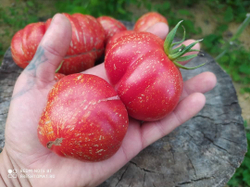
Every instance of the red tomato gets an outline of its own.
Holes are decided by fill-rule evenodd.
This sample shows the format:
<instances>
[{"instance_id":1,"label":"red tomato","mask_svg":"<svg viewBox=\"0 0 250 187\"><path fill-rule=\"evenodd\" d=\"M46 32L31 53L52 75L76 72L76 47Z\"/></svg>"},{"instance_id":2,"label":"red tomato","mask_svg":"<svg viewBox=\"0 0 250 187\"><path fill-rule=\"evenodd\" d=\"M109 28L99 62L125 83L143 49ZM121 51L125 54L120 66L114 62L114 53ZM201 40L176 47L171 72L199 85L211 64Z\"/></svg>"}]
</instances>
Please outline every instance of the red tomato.
<instances>
[{"instance_id":1,"label":"red tomato","mask_svg":"<svg viewBox=\"0 0 250 187\"><path fill-rule=\"evenodd\" d=\"M102 16L98 18L97 19L104 29L105 31L105 45L108 42L111 37L117 33L119 33L119 32L127 30L127 29L124 24L117 20L111 17L107 16Z\"/></svg>"},{"instance_id":2,"label":"red tomato","mask_svg":"<svg viewBox=\"0 0 250 187\"><path fill-rule=\"evenodd\" d=\"M64 76L65 78L65 75L60 73L55 73L54 79L56 82L63 78Z\"/></svg>"},{"instance_id":3,"label":"red tomato","mask_svg":"<svg viewBox=\"0 0 250 187\"><path fill-rule=\"evenodd\" d=\"M126 133L128 126L128 114L126 108L119 98L113 87L104 80L94 75L82 74L78 73L67 76L58 81L48 95L48 101L40 120L38 128L38 136L42 144L60 156L76 158L77 159L91 161L98 161L106 159L112 156L119 148Z\"/></svg>"},{"instance_id":4,"label":"red tomato","mask_svg":"<svg viewBox=\"0 0 250 187\"><path fill-rule=\"evenodd\" d=\"M107 42L105 50L105 54L107 53L112 46L116 44L117 40L122 36L129 35L135 31L128 30L124 30L126 31L122 31L118 33L116 33L113 37L109 38L111 39Z\"/></svg>"},{"instance_id":5,"label":"red tomato","mask_svg":"<svg viewBox=\"0 0 250 187\"><path fill-rule=\"evenodd\" d=\"M64 60L63 64L58 72L66 75L83 71L89 68L94 66L95 61L103 54L104 50L104 44L105 34L103 29L99 22L93 17L88 15L76 14L71 15L64 13L64 14L69 20L71 24L72 28L72 38L69 49ZM45 23L35 23L27 26L22 30L16 33L12 40L11 46L11 50L13 55L14 60L20 67L25 68L33 57L37 48L37 47L51 22L51 18Z\"/></svg>"},{"instance_id":6,"label":"red tomato","mask_svg":"<svg viewBox=\"0 0 250 187\"><path fill-rule=\"evenodd\" d=\"M164 52L163 45L158 42L155 35L148 33L141 32L137 33L136 33L119 38L116 44L108 52L105 59L105 68L111 84L115 85L115 88L119 96L126 107L130 116L137 119L147 121L151 121L160 119L164 117L174 109L178 102L182 91L183 83L181 74L178 68L167 57Z\"/></svg>"},{"instance_id":7,"label":"red tomato","mask_svg":"<svg viewBox=\"0 0 250 187\"><path fill-rule=\"evenodd\" d=\"M23 29L17 32L12 39L11 45L11 49L12 55L14 61L19 67L24 68L27 66L32 59L43 36L44 36L45 30L45 25L42 21L37 23L32 23L28 25Z\"/></svg>"},{"instance_id":8,"label":"red tomato","mask_svg":"<svg viewBox=\"0 0 250 187\"><path fill-rule=\"evenodd\" d=\"M151 12L147 13L140 17L135 24L134 29L136 31L145 31L150 27L159 22L163 22L167 24L168 24L168 22L166 18L160 14L156 12Z\"/></svg>"},{"instance_id":9,"label":"red tomato","mask_svg":"<svg viewBox=\"0 0 250 187\"><path fill-rule=\"evenodd\" d=\"M105 57L105 65L106 73L111 83L114 87L122 101L125 105L130 116L136 119L146 121L152 121L161 119L173 111L177 105L181 95L183 87L183 83L182 76L177 66L187 69L195 69L193 68L186 68L177 63L179 61L184 61L196 55L190 55L183 57L185 53L191 50L192 46L199 42L198 40L191 45L187 46L182 45L174 49L172 47L177 43L172 43L176 31L181 22L179 22L177 26L168 35L165 42L156 36L150 33L144 32L133 32L128 35L122 36L116 40L116 44L111 47Z\"/></svg>"}]
</instances>

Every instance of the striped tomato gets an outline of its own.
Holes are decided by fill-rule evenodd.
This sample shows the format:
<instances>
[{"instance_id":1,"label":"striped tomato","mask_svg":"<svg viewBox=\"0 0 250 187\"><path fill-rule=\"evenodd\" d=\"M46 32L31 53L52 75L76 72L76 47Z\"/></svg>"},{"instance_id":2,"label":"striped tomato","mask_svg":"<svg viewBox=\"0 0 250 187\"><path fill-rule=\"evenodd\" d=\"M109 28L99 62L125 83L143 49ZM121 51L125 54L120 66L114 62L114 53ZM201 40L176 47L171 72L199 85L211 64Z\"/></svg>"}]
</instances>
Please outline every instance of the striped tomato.
<instances>
[{"instance_id":1,"label":"striped tomato","mask_svg":"<svg viewBox=\"0 0 250 187\"><path fill-rule=\"evenodd\" d=\"M104 50L104 44L105 34L103 29L99 22L93 17L89 15L83 15L78 13L71 15L64 13L64 14L69 20L71 24L72 28L72 36L71 43L62 65L58 73L68 74L77 73L85 70L89 68L94 66L95 61L103 54ZM11 43L11 50L13 58L17 65L24 69L32 59L43 36L51 23L51 18L45 23L33 23L28 25L23 29L17 32L14 36Z\"/></svg>"},{"instance_id":2,"label":"striped tomato","mask_svg":"<svg viewBox=\"0 0 250 187\"><path fill-rule=\"evenodd\" d=\"M127 30L127 29L124 24L117 20L111 17L107 16L102 16L98 18L97 19L104 29L105 31L105 45L109 40L109 39L117 33L119 33L119 32Z\"/></svg>"},{"instance_id":3,"label":"striped tomato","mask_svg":"<svg viewBox=\"0 0 250 187\"><path fill-rule=\"evenodd\" d=\"M189 69L194 69L192 68L186 68L177 62L189 60L197 55L182 56L186 53L193 50L191 48L200 41L198 40L188 46L182 45L176 48L174 46L184 41L184 38L182 41L174 43L173 40L175 33L181 22L180 21L177 25L168 35L165 42L155 35L147 32L135 32L127 33L116 39L116 43L111 46L106 55L104 64L109 81L114 87L122 101L125 105L130 116L136 119L146 121L155 121L163 118L175 109L178 103L183 89L183 82L181 73L178 67Z\"/></svg>"},{"instance_id":4,"label":"striped tomato","mask_svg":"<svg viewBox=\"0 0 250 187\"><path fill-rule=\"evenodd\" d=\"M94 75L82 74L78 73L76 74L68 75L57 82L49 93L47 104L41 117L38 128L38 136L42 144L60 156L69 157L87 161L98 161L106 159L112 156L118 150L127 131L128 125L128 114L124 105L111 85L104 80Z\"/></svg>"},{"instance_id":5,"label":"striped tomato","mask_svg":"<svg viewBox=\"0 0 250 187\"><path fill-rule=\"evenodd\" d=\"M168 24L168 22L166 18L160 14L156 12L151 12L147 13L140 17L135 24L134 29L136 31L145 31L155 24L159 22L163 22L167 24Z\"/></svg>"}]
</instances>

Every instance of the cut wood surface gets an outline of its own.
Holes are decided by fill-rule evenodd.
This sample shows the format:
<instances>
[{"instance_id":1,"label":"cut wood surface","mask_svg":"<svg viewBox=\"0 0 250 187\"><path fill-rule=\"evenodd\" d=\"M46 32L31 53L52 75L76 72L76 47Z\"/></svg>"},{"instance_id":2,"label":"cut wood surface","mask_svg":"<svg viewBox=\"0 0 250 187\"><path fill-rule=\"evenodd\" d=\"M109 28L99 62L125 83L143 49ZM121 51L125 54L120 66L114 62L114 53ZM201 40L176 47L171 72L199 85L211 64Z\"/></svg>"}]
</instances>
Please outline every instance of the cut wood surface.
<instances>
[{"instance_id":1,"label":"cut wood surface","mask_svg":"<svg viewBox=\"0 0 250 187\"><path fill-rule=\"evenodd\" d=\"M186 80L202 72L209 71L214 73L217 78L217 85L213 90L205 94L206 98L206 105L196 116L176 129L168 135L154 143L145 149L116 173L102 184L98 187L125 187L129 186L138 187L170 187L174 186L183 187L221 187L225 185L243 161L247 148L247 144L241 111L233 84L229 75L225 73L209 54L203 53L192 60L187 66L195 66L205 62L206 65L195 70L182 70L183 79ZM4 130L9 106L14 85L17 78L20 74L22 69L15 65L11 56L10 48L5 54L0 71L0 149L4 148ZM126 26L131 29L133 25L125 21Z\"/></svg>"}]
</instances>

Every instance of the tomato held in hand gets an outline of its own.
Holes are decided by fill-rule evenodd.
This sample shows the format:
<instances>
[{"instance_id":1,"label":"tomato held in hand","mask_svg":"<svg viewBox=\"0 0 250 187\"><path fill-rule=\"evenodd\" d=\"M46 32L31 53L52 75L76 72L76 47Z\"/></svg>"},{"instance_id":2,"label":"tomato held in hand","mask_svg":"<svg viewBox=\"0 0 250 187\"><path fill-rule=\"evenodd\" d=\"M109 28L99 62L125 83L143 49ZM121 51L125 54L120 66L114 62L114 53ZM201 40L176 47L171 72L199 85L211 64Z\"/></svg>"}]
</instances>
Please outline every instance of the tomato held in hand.
<instances>
[{"instance_id":1,"label":"tomato held in hand","mask_svg":"<svg viewBox=\"0 0 250 187\"><path fill-rule=\"evenodd\" d=\"M89 15L83 15L78 13L71 15L64 13L64 14L69 20L71 24L72 28L72 37L71 41L70 46L67 53L62 65L58 72L66 75L83 71L89 68L94 66L95 61L103 54L104 50L104 44L105 34L103 29L100 23L93 17ZM25 68L29 63L33 57L42 38L51 23L51 18L45 23L36 23L28 25L22 30L16 33L13 38L11 44L11 50L14 60L19 67Z\"/></svg>"},{"instance_id":2,"label":"tomato held in hand","mask_svg":"<svg viewBox=\"0 0 250 187\"><path fill-rule=\"evenodd\" d=\"M68 75L69 74L81 72L94 66L95 61L102 55L104 51L104 47L105 33L101 25L97 20L97 19L89 15L85 15L78 13L72 15L66 14L68 13L63 13L69 20L71 24L72 28L72 39L68 51L61 67L58 72ZM46 23L46 27L50 26L51 18Z\"/></svg>"},{"instance_id":3,"label":"tomato held in hand","mask_svg":"<svg viewBox=\"0 0 250 187\"><path fill-rule=\"evenodd\" d=\"M43 145L59 155L89 161L98 161L106 159L112 156L119 148L126 133L128 126L128 114L126 108L119 98L113 87L104 80L94 75L82 74L78 73L67 76L58 81L48 95L48 101L40 120L38 128L38 137Z\"/></svg>"},{"instance_id":4,"label":"tomato held in hand","mask_svg":"<svg viewBox=\"0 0 250 187\"><path fill-rule=\"evenodd\" d=\"M105 45L108 42L111 37L117 33L119 33L119 32L127 30L127 29L124 24L117 20L111 17L107 16L102 16L98 18L97 19L104 29L105 31Z\"/></svg>"},{"instance_id":5,"label":"tomato held in hand","mask_svg":"<svg viewBox=\"0 0 250 187\"><path fill-rule=\"evenodd\" d=\"M32 23L28 25L23 29L17 32L13 37L11 43L11 49L12 57L14 61L19 67L24 68L27 66L34 56L38 46L45 33L46 29L45 24L46 23L40 22L36 23Z\"/></svg>"},{"instance_id":6,"label":"tomato held in hand","mask_svg":"<svg viewBox=\"0 0 250 187\"><path fill-rule=\"evenodd\" d=\"M55 73L54 79L56 82L63 78L64 76L65 78L65 75L60 73Z\"/></svg>"},{"instance_id":7,"label":"tomato held in hand","mask_svg":"<svg viewBox=\"0 0 250 187\"><path fill-rule=\"evenodd\" d=\"M134 29L136 31L145 31L155 24L159 22L163 22L167 24L168 24L168 22L166 18L160 14L156 12L150 12L146 14L145 14L139 18L135 24Z\"/></svg>"},{"instance_id":8,"label":"tomato held in hand","mask_svg":"<svg viewBox=\"0 0 250 187\"><path fill-rule=\"evenodd\" d=\"M130 116L137 119L147 121L152 121L161 119L174 110L180 98L183 87L183 83L182 76L177 66L187 69L194 69L192 68L185 68L176 62L187 60L197 55L182 56L189 51L195 51L191 49L199 40L188 46L181 45L173 50L173 46L184 41L173 43L173 39L177 29L181 22L179 22L175 28L168 35L163 46L163 41L153 34L145 32L134 32L128 35L122 36L116 40L116 42L109 50L105 58L105 66L106 72L111 84L114 85L116 91L127 109Z\"/></svg>"},{"instance_id":9,"label":"tomato held in hand","mask_svg":"<svg viewBox=\"0 0 250 187\"><path fill-rule=\"evenodd\" d=\"M106 55L107 53L111 47L115 44L116 44L117 40L121 37L127 35L129 35L135 31L129 30L124 30L126 31L122 31L120 32L115 34L114 36L109 39L106 45L105 52Z\"/></svg>"}]
</instances>

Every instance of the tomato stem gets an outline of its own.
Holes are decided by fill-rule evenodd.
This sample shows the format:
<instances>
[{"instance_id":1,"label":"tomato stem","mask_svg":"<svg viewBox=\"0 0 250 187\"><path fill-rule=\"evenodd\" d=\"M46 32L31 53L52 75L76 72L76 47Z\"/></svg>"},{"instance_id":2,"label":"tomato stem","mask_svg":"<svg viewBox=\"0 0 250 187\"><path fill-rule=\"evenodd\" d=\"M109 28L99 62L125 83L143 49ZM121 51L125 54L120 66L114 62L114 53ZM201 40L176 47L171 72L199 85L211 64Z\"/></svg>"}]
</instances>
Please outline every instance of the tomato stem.
<instances>
[{"instance_id":1,"label":"tomato stem","mask_svg":"<svg viewBox=\"0 0 250 187\"><path fill-rule=\"evenodd\" d=\"M61 144L64 138L58 138L54 141L49 141L46 146L47 146L47 148L51 149L52 147L52 145L59 146L61 146Z\"/></svg>"},{"instance_id":2,"label":"tomato stem","mask_svg":"<svg viewBox=\"0 0 250 187\"><path fill-rule=\"evenodd\" d=\"M182 40L181 40L177 42L173 42L177 30L180 25L183 21L184 20L182 20L177 23L177 24L169 33L166 38L164 44L164 50L169 59L173 61L173 62L177 67L189 70L194 69L195 69L204 65L205 65L205 63L195 67L186 67L178 63L179 62L186 61L191 59L197 56L197 54L185 55L186 53L191 52L198 52L199 50L192 49L193 46L198 43L202 41L204 39L197 40L187 46L181 43L183 43L184 42L186 34L185 28L182 26L184 31ZM176 47L177 44L181 44L181 45Z\"/></svg>"}]
</instances>

